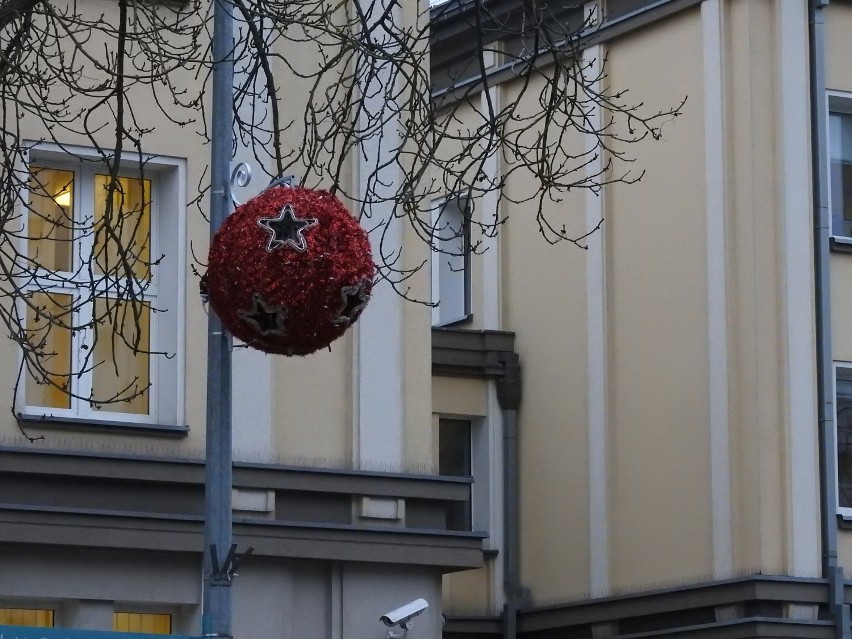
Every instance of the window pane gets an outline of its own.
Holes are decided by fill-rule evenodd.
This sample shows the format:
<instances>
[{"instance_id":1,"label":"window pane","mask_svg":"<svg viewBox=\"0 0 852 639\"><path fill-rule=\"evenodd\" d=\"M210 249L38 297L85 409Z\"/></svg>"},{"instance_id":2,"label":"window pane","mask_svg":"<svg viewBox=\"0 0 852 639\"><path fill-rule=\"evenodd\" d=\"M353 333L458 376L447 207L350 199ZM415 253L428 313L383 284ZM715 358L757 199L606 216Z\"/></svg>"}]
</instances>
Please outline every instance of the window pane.
<instances>
[{"instance_id":1,"label":"window pane","mask_svg":"<svg viewBox=\"0 0 852 639\"><path fill-rule=\"evenodd\" d=\"M28 256L45 269L52 271L63 271L67 272L72 270L72 235L73 219L74 173L70 171L51 169L39 167L31 167L29 183L28 218Z\"/></svg>"},{"instance_id":2,"label":"window pane","mask_svg":"<svg viewBox=\"0 0 852 639\"><path fill-rule=\"evenodd\" d=\"M54 614L52 610L32 609L0 608L0 625L8 625L38 627L54 627Z\"/></svg>"},{"instance_id":3,"label":"window pane","mask_svg":"<svg viewBox=\"0 0 852 639\"><path fill-rule=\"evenodd\" d=\"M468 420L445 419L439 419L439 475L471 477L471 424ZM471 530L471 508L470 501L464 502L452 502L447 505L446 526L448 530Z\"/></svg>"},{"instance_id":4,"label":"window pane","mask_svg":"<svg viewBox=\"0 0 852 639\"><path fill-rule=\"evenodd\" d=\"M450 476L471 476L470 436L471 423L467 420L441 419L439 423L439 474Z\"/></svg>"},{"instance_id":5,"label":"window pane","mask_svg":"<svg viewBox=\"0 0 852 639\"><path fill-rule=\"evenodd\" d=\"M113 630L121 632L131 632L155 634L171 634L171 615L167 614L139 613L117 612L113 614Z\"/></svg>"},{"instance_id":6,"label":"window pane","mask_svg":"<svg viewBox=\"0 0 852 639\"><path fill-rule=\"evenodd\" d=\"M95 410L136 414L149 414L149 386L150 314L150 304L143 302L118 302L104 298L97 298L94 307L94 316L97 330L94 339L94 369L92 373L92 391L94 399L104 401L119 397L133 397L128 401L96 405Z\"/></svg>"},{"instance_id":7,"label":"window pane","mask_svg":"<svg viewBox=\"0 0 852 639\"><path fill-rule=\"evenodd\" d=\"M852 237L852 116L844 114L831 114L829 127L831 156L830 168L831 179L832 236Z\"/></svg>"},{"instance_id":8,"label":"window pane","mask_svg":"<svg viewBox=\"0 0 852 639\"><path fill-rule=\"evenodd\" d=\"M110 177L106 175L95 175L95 219L96 231L94 253L96 267L102 273L112 273L124 278L129 274L138 279L144 280L149 278L150 245L151 231L150 221L151 199L151 180L122 177L118 178L113 194L111 212L107 211L107 200L109 195Z\"/></svg>"},{"instance_id":9,"label":"window pane","mask_svg":"<svg viewBox=\"0 0 852 639\"><path fill-rule=\"evenodd\" d=\"M70 315L73 299L71 295L38 292L27 297L26 321L28 345L40 356L39 360L46 372L47 379L36 379L31 374L27 376L25 390L27 405L34 406L69 409L70 405L70 396L64 390L70 382L71 364L71 331L50 322L51 317L61 323L70 324Z\"/></svg>"},{"instance_id":10,"label":"window pane","mask_svg":"<svg viewBox=\"0 0 852 639\"><path fill-rule=\"evenodd\" d=\"M840 507L852 507L852 368L837 368L836 377L836 409L838 448L838 498Z\"/></svg>"},{"instance_id":11,"label":"window pane","mask_svg":"<svg viewBox=\"0 0 852 639\"><path fill-rule=\"evenodd\" d=\"M457 198L448 201L440 210L435 220L433 232L434 259L437 263L436 276L437 291L433 291L433 301L439 303L433 313L433 324L442 325L466 319L470 311L469 293L470 279L469 267L470 263L470 227L466 218L466 207L463 201Z\"/></svg>"}]
</instances>

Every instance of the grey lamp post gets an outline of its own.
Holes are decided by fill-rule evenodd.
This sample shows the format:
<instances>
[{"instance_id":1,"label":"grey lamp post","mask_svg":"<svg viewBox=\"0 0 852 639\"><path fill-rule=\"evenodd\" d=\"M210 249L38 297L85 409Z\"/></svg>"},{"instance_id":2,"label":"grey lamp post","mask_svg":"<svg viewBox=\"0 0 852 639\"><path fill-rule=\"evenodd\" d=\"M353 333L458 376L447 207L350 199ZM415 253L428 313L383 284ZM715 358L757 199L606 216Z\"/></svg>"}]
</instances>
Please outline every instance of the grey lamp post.
<instances>
[{"instance_id":1,"label":"grey lamp post","mask_svg":"<svg viewBox=\"0 0 852 639\"><path fill-rule=\"evenodd\" d=\"M230 573L222 563L232 546L232 513L231 506L232 472L231 373L231 339L223 330L219 319L211 309L209 314L208 337L205 498L202 622L202 633L207 636L232 637ZM232 156L233 124L233 7L230 0L214 0L212 48L213 71L212 76L210 225L212 238L230 211L229 175Z\"/></svg>"}]
</instances>

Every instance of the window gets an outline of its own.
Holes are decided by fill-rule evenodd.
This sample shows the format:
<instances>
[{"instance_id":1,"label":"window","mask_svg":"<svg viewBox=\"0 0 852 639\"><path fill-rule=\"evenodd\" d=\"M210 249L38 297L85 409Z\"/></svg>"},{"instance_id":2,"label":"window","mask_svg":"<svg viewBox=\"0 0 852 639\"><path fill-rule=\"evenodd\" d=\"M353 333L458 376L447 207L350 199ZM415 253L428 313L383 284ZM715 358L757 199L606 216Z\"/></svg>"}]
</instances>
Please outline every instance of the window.
<instances>
[{"instance_id":1,"label":"window","mask_svg":"<svg viewBox=\"0 0 852 639\"><path fill-rule=\"evenodd\" d=\"M471 422L467 420L441 418L439 422L439 475L467 477L472 476L472 469ZM471 530L471 501L453 503L448 506L446 524L448 530Z\"/></svg>"},{"instance_id":2,"label":"window","mask_svg":"<svg viewBox=\"0 0 852 639\"><path fill-rule=\"evenodd\" d=\"M49 147L35 147L30 153L22 218L25 225L25 253L36 273L26 284L20 312L28 344L41 348L43 374L29 368L20 387L24 416L47 416L53 419L177 425L183 420L180 333L182 313L179 303L183 269L182 246L183 225L182 162L151 157L140 171L139 159L121 165L119 177L113 189L105 164L77 157ZM137 304L120 300L115 292L132 288Z\"/></svg>"},{"instance_id":3,"label":"window","mask_svg":"<svg viewBox=\"0 0 852 639\"><path fill-rule=\"evenodd\" d=\"M836 425L837 439L838 495L838 504L841 509L852 509L852 364L835 364Z\"/></svg>"},{"instance_id":4,"label":"window","mask_svg":"<svg viewBox=\"0 0 852 639\"><path fill-rule=\"evenodd\" d=\"M433 326L444 326L469 319L471 315L471 247L470 208L467 199L455 196L438 203L433 208L432 249L432 301L437 305L433 308L432 319Z\"/></svg>"},{"instance_id":5,"label":"window","mask_svg":"<svg viewBox=\"0 0 852 639\"><path fill-rule=\"evenodd\" d=\"M49 628L54 627L54 611L45 609L4 608L0 608L0 625L6 625Z\"/></svg>"},{"instance_id":6,"label":"window","mask_svg":"<svg viewBox=\"0 0 852 639\"><path fill-rule=\"evenodd\" d=\"M852 240L852 114L832 111L829 115L830 186L831 216L831 236ZM834 105L836 100L830 100L830 104Z\"/></svg>"},{"instance_id":7,"label":"window","mask_svg":"<svg viewBox=\"0 0 852 639\"><path fill-rule=\"evenodd\" d=\"M150 613L122 612L115 612L113 615L113 630L121 632L143 633L154 634L171 634L172 630L172 620L170 614Z\"/></svg>"}]
</instances>

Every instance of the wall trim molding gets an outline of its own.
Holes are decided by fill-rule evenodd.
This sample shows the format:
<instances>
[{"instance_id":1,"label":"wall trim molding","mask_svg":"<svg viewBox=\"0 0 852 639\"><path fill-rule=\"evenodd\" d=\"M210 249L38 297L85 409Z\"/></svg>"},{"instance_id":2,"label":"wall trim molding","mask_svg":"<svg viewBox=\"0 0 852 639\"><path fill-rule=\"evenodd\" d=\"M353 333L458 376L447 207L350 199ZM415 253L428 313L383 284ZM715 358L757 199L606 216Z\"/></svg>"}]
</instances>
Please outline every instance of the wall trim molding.
<instances>
[{"instance_id":1,"label":"wall trim molding","mask_svg":"<svg viewBox=\"0 0 852 639\"><path fill-rule=\"evenodd\" d=\"M753 575L738 578L580 601L550 606L518 610L518 639L549 636L583 637L604 636L620 639L653 637L772 638L787 637L827 639L834 636L833 624L817 614L828 606L828 580L780 576ZM448 615L442 639L492 639L502 637L502 620L498 617L457 617ZM804 619L795 613L804 607L815 612L813 619ZM852 585L847 585L845 601L852 599ZM599 634L604 627L609 634Z\"/></svg>"},{"instance_id":2,"label":"wall trim molding","mask_svg":"<svg viewBox=\"0 0 852 639\"><path fill-rule=\"evenodd\" d=\"M266 508L234 512L234 537L256 548L256 554L279 557L422 565L438 568L445 572L482 566L484 532L446 530L446 513L449 503L470 501L471 478L334 469L297 468L266 464L234 463L234 486L241 492L263 494ZM200 552L203 543L204 463L199 460L155 458L107 453L34 450L0 446L0 484L4 488L0 504L0 545L29 544L58 547L102 547L161 550L165 552ZM397 501L402 505L398 518L378 519L363 515L357 507L366 497Z\"/></svg>"},{"instance_id":3,"label":"wall trim molding","mask_svg":"<svg viewBox=\"0 0 852 639\"><path fill-rule=\"evenodd\" d=\"M506 377L507 367L506 353L514 354L514 343L515 333L506 331L441 328L432 328L432 374L437 376L466 377L489 379L500 379Z\"/></svg>"}]
</instances>

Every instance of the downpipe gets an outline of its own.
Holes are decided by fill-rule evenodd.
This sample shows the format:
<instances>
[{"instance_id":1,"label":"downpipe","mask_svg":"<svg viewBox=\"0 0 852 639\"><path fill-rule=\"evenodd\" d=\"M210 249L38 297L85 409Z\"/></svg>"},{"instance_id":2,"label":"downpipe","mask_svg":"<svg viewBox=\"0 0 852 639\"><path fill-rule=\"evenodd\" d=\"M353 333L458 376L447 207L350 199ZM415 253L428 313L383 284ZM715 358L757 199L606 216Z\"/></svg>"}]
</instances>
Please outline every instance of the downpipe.
<instances>
[{"instance_id":1,"label":"downpipe","mask_svg":"<svg viewBox=\"0 0 852 639\"><path fill-rule=\"evenodd\" d=\"M818 410L820 457L820 508L821 512L822 574L828 580L829 596L829 610L835 625L835 636L839 639L852 639L849 606L844 603L844 573L838 555L837 490L836 486L837 460L834 443L835 419L831 330L830 266L830 213L828 202L830 182L827 152L827 101L825 77L825 35L824 10L830 0L809 0L809 34L812 158L814 213L815 304L816 332Z\"/></svg>"}]
</instances>

